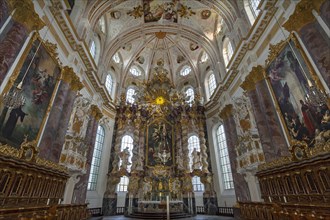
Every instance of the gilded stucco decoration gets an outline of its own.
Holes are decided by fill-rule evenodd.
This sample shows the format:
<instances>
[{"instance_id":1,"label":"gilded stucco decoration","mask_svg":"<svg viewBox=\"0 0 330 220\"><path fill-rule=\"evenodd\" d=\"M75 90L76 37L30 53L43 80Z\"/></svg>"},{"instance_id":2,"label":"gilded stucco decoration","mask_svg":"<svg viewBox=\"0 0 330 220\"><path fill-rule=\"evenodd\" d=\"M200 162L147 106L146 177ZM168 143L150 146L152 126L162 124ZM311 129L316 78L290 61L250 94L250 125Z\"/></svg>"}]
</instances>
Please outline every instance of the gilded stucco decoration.
<instances>
[{"instance_id":1,"label":"gilded stucco decoration","mask_svg":"<svg viewBox=\"0 0 330 220\"><path fill-rule=\"evenodd\" d=\"M19 23L23 24L29 32L31 32L35 30L38 31L42 29L45 25L43 21L41 20L39 16L35 11L33 2L30 0L10 0L8 1L11 11L14 11L13 18L13 19Z\"/></svg>"},{"instance_id":2,"label":"gilded stucco decoration","mask_svg":"<svg viewBox=\"0 0 330 220\"><path fill-rule=\"evenodd\" d=\"M318 12L320 11L320 7L325 0L312 0L314 1L306 0L302 0L297 4L294 12L289 18L283 25L284 28L290 32L296 31L299 32L301 28L307 24L312 22L316 19L312 12L314 9Z\"/></svg>"}]
</instances>

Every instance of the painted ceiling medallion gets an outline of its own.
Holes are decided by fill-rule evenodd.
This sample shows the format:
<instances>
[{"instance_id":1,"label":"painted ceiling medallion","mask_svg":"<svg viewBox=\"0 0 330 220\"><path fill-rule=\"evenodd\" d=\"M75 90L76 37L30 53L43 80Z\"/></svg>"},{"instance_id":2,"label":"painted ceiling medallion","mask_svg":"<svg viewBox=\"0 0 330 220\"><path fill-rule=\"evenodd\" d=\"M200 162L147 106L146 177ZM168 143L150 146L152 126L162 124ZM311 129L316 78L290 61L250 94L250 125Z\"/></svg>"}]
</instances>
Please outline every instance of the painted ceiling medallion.
<instances>
[{"instance_id":1,"label":"painted ceiling medallion","mask_svg":"<svg viewBox=\"0 0 330 220\"><path fill-rule=\"evenodd\" d=\"M204 19L208 19L210 17L211 13L211 11L209 10L203 10L201 13L201 18Z\"/></svg>"},{"instance_id":2,"label":"painted ceiling medallion","mask_svg":"<svg viewBox=\"0 0 330 220\"><path fill-rule=\"evenodd\" d=\"M166 36L166 32L165 32L159 31L161 32L156 32L155 35L158 39L164 39Z\"/></svg>"}]
</instances>

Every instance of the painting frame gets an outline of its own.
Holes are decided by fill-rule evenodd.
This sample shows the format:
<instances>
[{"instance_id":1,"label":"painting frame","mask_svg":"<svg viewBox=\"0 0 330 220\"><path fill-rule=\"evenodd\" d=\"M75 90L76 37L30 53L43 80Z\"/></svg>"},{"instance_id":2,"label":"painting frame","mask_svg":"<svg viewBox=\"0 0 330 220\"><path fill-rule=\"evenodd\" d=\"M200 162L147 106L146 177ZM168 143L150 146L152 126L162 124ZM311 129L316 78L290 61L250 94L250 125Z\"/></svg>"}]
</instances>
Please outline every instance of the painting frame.
<instances>
[{"instance_id":1,"label":"painting frame","mask_svg":"<svg viewBox=\"0 0 330 220\"><path fill-rule=\"evenodd\" d=\"M150 147L153 143L150 142L151 136L154 131L152 128L153 125L158 126L162 123L165 124L167 129L170 128L170 143L168 143L172 146L169 146L171 150L171 161L169 164L168 162L164 165L170 167L174 166L176 161L175 158L175 141L174 132L175 128L173 124L163 118L157 118L152 120L147 123L145 128L146 130L146 139L145 156L146 160L145 161L145 165L148 167L154 167L160 164L158 163L150 164L150 157L149 159L150 152L149 152L151 148L154 150L153 154L155 154L155 146Z\"/></svg>"},{"instance_id":2,"label":"painting frame","mask_svg":"<svg viewBox=\"0 0 330 220\"><path fill-rule=\"evenodd\" d=\"M329 113L329 97L326 97L325 90L311 63L302 47L298 37L293 31L288 38L275 45L270 45L269 50L269 55L265 63L264 75L269 86L271 94L281 122L283 126L290 145L291 146L298 141L305 142L309 147L314 146L317 138L321 132L326 131L321 123L323 115ZM314 97L310 96L313 92L323 99L319 102L313 102Z\"/></svg>"},{"instance_id":3,"label":"painting frame","mask_svg":"<svg viewBox=\"0 0 330 220\"><path fill-rule=\"evenodd\" d=\"M5 95L19 87L20 82L23 82L21 90L25 100L23 105L19 107L21 108L14 121L15 125L8 129L8 125L13 109L8 107L5 112L5 107L1 101L0 106L0 142L4 143L15 148L19 148L21 144L24 140L39 142L43 131L58 89L61 77L62 71L61 63L58 58L57 49L56 45L42 39L39 33L35 32L31 37L25 48L23 53L19 58L19 60L5 87L0 96L2 100ZM22 136L22 133L27 131L29 128L29 131ZM17 124L22 127L17 128ZM27 117L31 117L27 121Z\"/></svg>"}]
</instances>

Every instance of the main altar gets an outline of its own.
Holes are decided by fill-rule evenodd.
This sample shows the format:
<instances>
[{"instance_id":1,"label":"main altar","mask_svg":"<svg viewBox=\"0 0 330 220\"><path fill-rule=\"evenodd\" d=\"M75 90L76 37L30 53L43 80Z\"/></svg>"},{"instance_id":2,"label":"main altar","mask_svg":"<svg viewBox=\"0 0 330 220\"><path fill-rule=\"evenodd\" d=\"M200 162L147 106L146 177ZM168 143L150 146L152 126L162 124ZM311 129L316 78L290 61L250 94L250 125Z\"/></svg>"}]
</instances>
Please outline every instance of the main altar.
<instances>
[{"instance_id":1,"label":"main altar","mask_svg":"<svg viewBox=\"0 0 330 220\"><path fill-rule=\"evenodd\" d=\"M142 82L139 86L145 88L134 95L136 101L133 105L127 102L124 94L117 108L115 129L116 137L112 147L110 170L108 174L108 182L103 204L103 212L107 215L115 214L117 198L116 187L121 177L125 176L129 178L129 183L127 189L125 214L133 217L138 214L143 216L143 213L161 213L170 212L172 219L175 213L180 213L181 218L196 215L195 200L192 182L194 176L199 176L205 188L203 199L209 203L205 206L206 212L211 202L217 208L216 196L213 190L212 174L210 170L208 150L205 136L206 130L204 111L199 95L195 93L195 103L186 103L187 98L181 91L177 91L168 77L168 71L164 68L162 59L158 59L157 66L152 72L150 79L146 82ZM188 148L188 138L189 132L198 133L200 141L200 151L191 153ZM132 134L134 148L130 151L121 148L121 138L128 133Z\"/></svg>"}]
</instances>

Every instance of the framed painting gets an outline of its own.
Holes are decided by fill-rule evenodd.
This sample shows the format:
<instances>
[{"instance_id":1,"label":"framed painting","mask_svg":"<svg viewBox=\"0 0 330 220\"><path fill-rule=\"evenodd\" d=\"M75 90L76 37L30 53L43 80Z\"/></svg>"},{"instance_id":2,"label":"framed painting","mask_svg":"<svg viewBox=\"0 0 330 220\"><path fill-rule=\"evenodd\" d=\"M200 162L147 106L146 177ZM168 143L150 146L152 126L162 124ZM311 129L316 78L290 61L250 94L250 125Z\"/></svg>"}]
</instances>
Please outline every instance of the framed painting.
<instances>
[{"instance_id":1,"label":"framed painting","mask_svg":"<svg viewBox=\"0 0 330 220\"><path fill-rule=\"evenodd\" d=\"M293 33L287 40L283 41L276 45L270 47L270 54L266 62L267 66L266 70L266 74L273 92L274 97L280 109L282 117L282 121L286 126L289 137L296 140L305 142L310 146L314 145L321 136L330 129L330 122L329 109L326 96L318 82L320 82L301 48L297 38Z\"/></svg>"},{"instance_id":2,"label":"framed painting","mask_svg":"<svg viewBox=\"0 0 330 220\"><path fill-rule=\"evenodd\" d=\"M59 80L61 70L54 52L56 47L48 43L44 43L36 36L31 42L26 52L22 57L21 64L17 64L17 68L12 77L14 82L7 90L8 92L2 95L3 98L0 104L0 141L8 144L14 147L19 147L25 138L29 140L38 140L42 130L46 117L49 112L50 106L54 98L54 94ZM15 97L15 102L13 102L13 97Z\"/></svg>"},{"instance_id":3,"label":"framed painting","mask_svg":"<svg viewBox=\"0 0 330 220\"><path fill-rule=\"evenodd\" d=\"M164 120L155 120L147 125L147 132L146 155L146 166L153 166L157 165L162 164L166 166L172 166L174 163L174 146L173 142L174 140L173 136L174 132L173 131L174 127L168 121Z\"/></svg>"}]
</instances>

